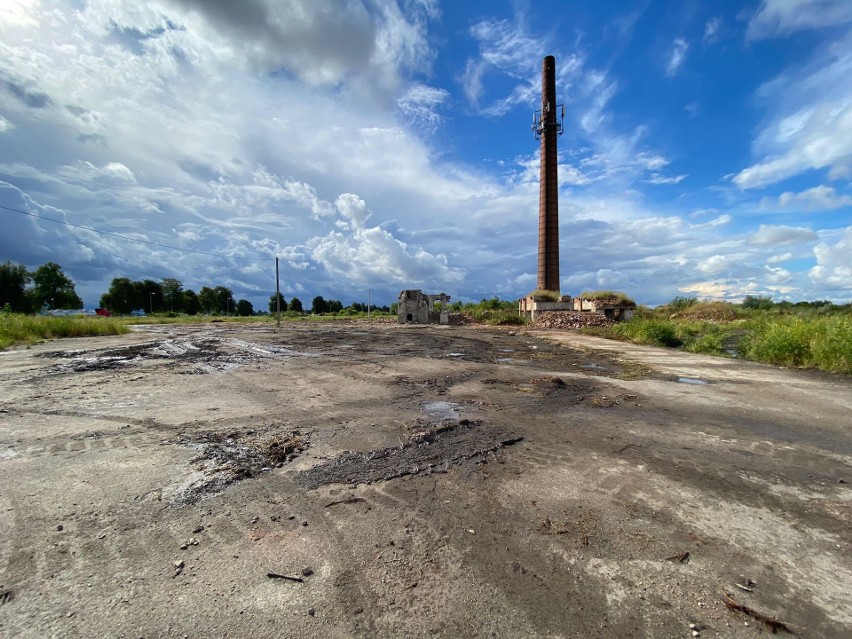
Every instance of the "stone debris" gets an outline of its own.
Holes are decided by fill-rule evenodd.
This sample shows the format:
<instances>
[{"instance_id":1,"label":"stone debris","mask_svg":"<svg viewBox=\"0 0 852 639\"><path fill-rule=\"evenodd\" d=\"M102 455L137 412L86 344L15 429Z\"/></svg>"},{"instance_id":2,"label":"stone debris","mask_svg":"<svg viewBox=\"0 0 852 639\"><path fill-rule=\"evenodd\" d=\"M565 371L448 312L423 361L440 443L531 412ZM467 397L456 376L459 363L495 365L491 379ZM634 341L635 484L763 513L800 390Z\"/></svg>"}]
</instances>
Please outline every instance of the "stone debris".
<instances>
[{"instance_id":1,"label":"stone debris","mask_svg":"<svg viewBox=\"0 0 852 639\"><path fill-rule=\"evenodd\" d=\"M616 322L607 318L603 313L585 312L557 311L545 311L538 316L532 326L536 328L567 330L590 327L610 326Z\"/></svg>"}]
</instances>

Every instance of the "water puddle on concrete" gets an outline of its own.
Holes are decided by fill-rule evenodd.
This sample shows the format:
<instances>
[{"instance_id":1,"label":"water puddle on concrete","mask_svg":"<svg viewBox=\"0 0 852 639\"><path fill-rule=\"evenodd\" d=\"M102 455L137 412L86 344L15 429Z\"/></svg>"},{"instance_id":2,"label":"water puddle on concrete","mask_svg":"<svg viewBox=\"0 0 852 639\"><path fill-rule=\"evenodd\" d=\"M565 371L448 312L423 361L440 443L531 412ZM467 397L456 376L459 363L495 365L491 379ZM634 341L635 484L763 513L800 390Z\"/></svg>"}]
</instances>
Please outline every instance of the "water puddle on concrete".
<instances>
[{"instance_id":1,"label":"water puddle on concrete","mask_svg":"<svg viewBox=\"0 0 852 639\"><path fill-rule=\"evenodd\" d=\"M459 420L459 416L458 412L460 408L458 404L451 402L437 400L433 401L423 402L420 409L432 419L437 420L443 420L447 419L455 421Z\"/></svg>"},{"instance_id":2,"label":"water puddle on concrete","mask_svg":"<svg viewBox=\"0 0 852 639\"><path fill-rule=\"evenodd\" d=\"M677 380L678 383L682 383L694 385L707 385L709 382L700 379L684 377L678 377Z\"/></svg>"}]
</instances>

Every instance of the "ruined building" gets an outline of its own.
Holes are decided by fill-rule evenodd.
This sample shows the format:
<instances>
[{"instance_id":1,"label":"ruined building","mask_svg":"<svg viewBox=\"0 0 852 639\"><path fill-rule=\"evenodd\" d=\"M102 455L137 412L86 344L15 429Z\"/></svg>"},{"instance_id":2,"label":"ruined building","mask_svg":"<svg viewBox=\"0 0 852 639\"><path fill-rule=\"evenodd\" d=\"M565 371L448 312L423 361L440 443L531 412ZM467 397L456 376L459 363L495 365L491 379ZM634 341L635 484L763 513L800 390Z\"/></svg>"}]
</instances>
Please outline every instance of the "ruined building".
<instances>
[{"instance_id":1,"label":"ruined building","mask_svg":"<svg viewBox=\"0 0 852 639\"><path fill-rule=\"evenodd\" d=\"M402 290L399 295L398 322L402 324L407 323L425 324L432 323L449 324L449 313L448 304L451 296L442 293L435 295L428 295L419 290ZM440 303L440 307L436 308L436 302Z\"/></svg>"}]
</instances>

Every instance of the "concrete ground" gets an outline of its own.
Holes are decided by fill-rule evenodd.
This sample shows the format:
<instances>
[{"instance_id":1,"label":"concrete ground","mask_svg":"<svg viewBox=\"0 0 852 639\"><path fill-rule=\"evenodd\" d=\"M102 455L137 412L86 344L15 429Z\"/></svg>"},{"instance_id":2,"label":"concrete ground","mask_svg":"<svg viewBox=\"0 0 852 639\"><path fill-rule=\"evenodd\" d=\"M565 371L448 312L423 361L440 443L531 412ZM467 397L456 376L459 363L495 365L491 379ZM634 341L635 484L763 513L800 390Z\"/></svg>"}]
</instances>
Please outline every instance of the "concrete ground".
<instances>
[{"instance_id":1,"label":"concrete ground","mask_svg":"<svg viewBox=\"0 0 852 639\"><path fill-rule=\"evenodd\" d=\"M767 637L774 617L798 637L852 637L852 383L849 378L631 345L577 335L487 328L305 323L285 325L280 335L266 325L205 324L139 327L131 335L58 341L0 354L0 637L648 637Z\"/></svg>"}]
</instances>

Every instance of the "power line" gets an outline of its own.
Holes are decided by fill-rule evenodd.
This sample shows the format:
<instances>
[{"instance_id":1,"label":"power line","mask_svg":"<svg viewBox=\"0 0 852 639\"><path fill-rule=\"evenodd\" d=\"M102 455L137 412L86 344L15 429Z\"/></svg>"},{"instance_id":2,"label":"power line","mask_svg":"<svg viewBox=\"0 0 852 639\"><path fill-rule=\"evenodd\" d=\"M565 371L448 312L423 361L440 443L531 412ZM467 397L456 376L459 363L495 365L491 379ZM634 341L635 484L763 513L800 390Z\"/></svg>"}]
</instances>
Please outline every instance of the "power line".
<instances>
[{"instance_id":1,"label":"power line","mask_svg":"<svg viewBox=\"0 0 852 639\"><path fill-rule=\"evenodd\" d=\"M257 263L261 263L271 260L275 256L270 256L262 258L234 257L223 254L176 246L129 236L72 223L67 221L49 217L16 208L0 205L0 209L11 212L50 222L128 241L140 243L176 251L209 256L230 260ZM283 265L299 279L307 280L311 283L329 287L329 284L312 277L304 270L296 269L284 259ZM372 290L378 293L382 293L395 298L399 293L384 289L373 288ZM363 295L362 291L357 292L351 289L337 288L339 292L355 295ZM517 291L492 291L491 294L510 294Z\"/></svg>"},{"instance_id":2,"label":"power line","mask_svg":"<svg viewBox=\"0 0 852 639\"><path fill-rule=\"evenodd\" d=\"M258 262L265 261L258 258L245 258L229 256L224 254L210 252L165 244L149 240L131 237L112 232L97 229L65 221L36 214L31 212L0 205L0 209L21 214L38 219L84 230L103 235L114 237L132 242L136 242L168 249L173 250L222 258L225 259L240 260Z\"/></svg>"}]
</instances>

